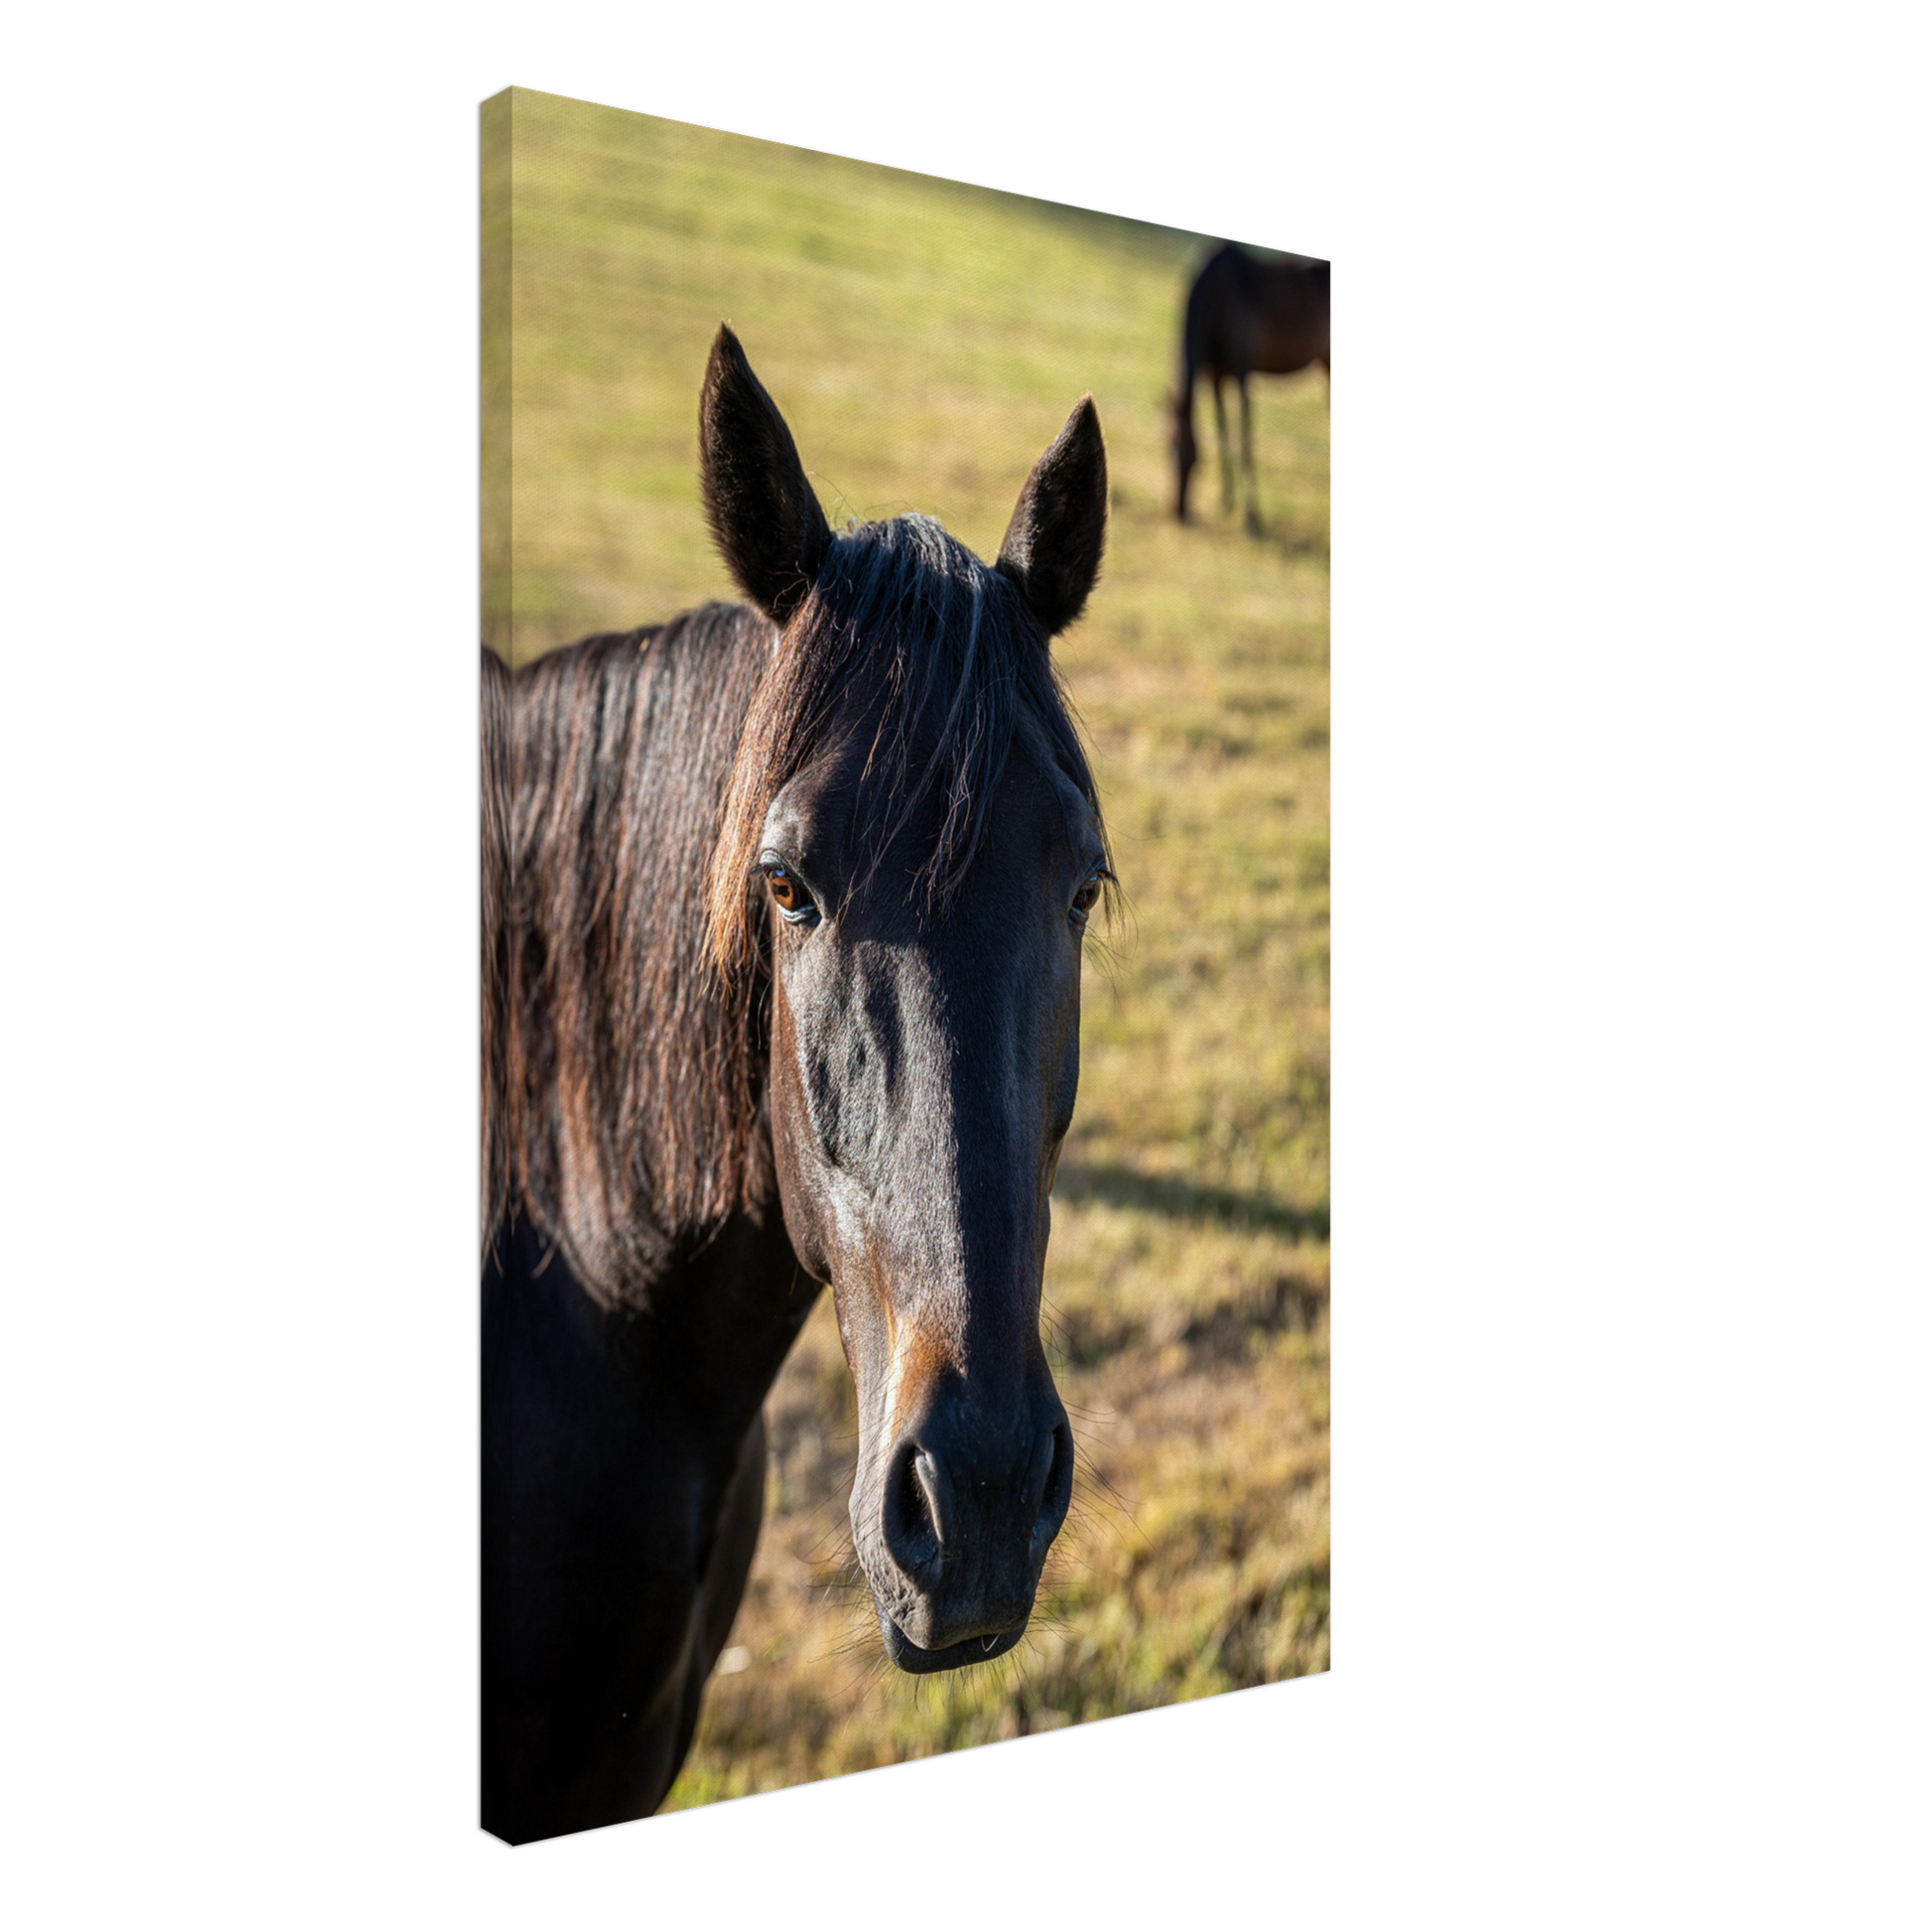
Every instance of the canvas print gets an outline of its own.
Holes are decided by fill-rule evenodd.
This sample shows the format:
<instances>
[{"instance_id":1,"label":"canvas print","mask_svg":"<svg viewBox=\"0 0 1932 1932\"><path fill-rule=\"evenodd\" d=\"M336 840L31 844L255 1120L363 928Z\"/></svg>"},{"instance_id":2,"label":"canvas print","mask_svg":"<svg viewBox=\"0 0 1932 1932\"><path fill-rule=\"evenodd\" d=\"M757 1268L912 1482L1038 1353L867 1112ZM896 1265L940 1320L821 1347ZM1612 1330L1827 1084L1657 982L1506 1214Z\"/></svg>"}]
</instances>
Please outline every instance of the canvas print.
<instances>
[{"instance_id":1,"label":"canvas print","mask_svg":"<svg viewBox=\"0 0 1932 1932\"><path fill-rule=\"evenodd\" d=\"M1328 1663L1328 263L512 88L483 106L482 1215L482 1824L519 1842L1324 1670Z\"/></svg>"}]
</instances>

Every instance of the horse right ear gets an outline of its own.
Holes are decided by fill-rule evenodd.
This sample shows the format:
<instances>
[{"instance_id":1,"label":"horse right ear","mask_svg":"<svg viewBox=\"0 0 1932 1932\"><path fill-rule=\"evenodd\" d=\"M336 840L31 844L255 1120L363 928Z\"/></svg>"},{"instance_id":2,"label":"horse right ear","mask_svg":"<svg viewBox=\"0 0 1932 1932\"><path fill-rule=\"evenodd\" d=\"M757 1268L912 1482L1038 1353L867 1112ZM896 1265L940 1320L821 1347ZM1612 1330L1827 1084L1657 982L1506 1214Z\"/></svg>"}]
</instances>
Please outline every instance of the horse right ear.
<instances>
[{"instance_id":1,"label":"horse right ear","mask_svg":"<svg viewBox=\"0 0 1932 1932\"><path fill-rule=\"evenodd\" d=\"M700 403L701 482L707 518L722 557L745 596L775 622L783 625L815 583L832 534L799 460L792 437L775 405L753 371L730 326L721 325L711 350Z\"/></svg>"},{"instance_id":2,"label":"horse right ear","mask_svg":"<svg viewBox=\"0 0 1932 1932\"><path fill-rule=\"evenodd\" d=\"M1055 636L1079 616L1098 577L1104 547L1108 508L1106 456L1097 414L1090 394L1077 405L1059 434L1035 464L1022 491L999 551L996 568L1020 588L1047 638Z\"/></svg>"}]
</instances>

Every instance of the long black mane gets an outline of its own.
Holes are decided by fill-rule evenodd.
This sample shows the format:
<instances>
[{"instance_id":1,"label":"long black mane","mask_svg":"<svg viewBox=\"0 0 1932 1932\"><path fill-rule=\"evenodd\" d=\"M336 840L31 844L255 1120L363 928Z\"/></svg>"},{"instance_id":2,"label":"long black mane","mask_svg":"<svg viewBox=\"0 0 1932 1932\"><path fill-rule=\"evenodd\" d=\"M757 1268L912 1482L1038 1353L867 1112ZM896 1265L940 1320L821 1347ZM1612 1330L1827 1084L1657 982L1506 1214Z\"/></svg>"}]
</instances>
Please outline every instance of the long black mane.
<instances>
[{"instance_id":1,"label":"long black mane","mask_svg":"<svg viewBox=\"0 0 1932 1932\"><path fill-rule=\"evenodd\" d=\"M657 626L594 636L521 667L507 681L508 875L502 947L507 961L499 1025L507 1037L495 1114L505 1122L507 1208L524 1213L563 1251L584 1288L606 1306L640 1302L676 1242L769 1192L768 1176L757 1168L746 1093L756 1025L748 987L729 1000L702 970L704 887L739 727L770 658L775 631L748 608L713 604Z\"/></svg>"},{"instance_id":2,"label":"long black mane","mask_svg":"<svg viewBox=\"0 0 1932 1932\"><path fill-rule=\"evenodd\" d=\"M480 793L481 815L482 1045L481 1185L482 1234L485 1249L506 1213L510 1196L513 1128L509 1105L511 1035L509 966L512 785L511 771L510 675L500 659L485 649L482 660Z\"/></svg>"}]
</instances>

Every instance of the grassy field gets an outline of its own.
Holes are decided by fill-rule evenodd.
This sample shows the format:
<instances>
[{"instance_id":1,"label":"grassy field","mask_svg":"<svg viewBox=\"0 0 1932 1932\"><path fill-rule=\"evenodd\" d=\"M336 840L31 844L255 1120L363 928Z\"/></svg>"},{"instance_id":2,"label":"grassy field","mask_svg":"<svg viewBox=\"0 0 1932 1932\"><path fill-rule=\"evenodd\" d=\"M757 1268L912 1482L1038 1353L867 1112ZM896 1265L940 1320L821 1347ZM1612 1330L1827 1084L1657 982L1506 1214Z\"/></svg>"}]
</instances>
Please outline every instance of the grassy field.
<instances>
[{"instance_id":1,"label":"grassy field","mask_svg":"<svg viewBox=\"0 0 1932 1932\"><path fill-rule=\"evenodd\" d=\"M671 1804L673 1808L1324 1669L1328 1658L1328 417L1319 377L1255 384L1264 534L1222 517L1210 469L1194 528L1172 521L1166 413L1180 302L1200 238L520 91L486 124L485 167L508 192L507 271L486 286L488 473L509 482L485 530L484 615L489 641L518 662L595 628L628 626L733 591L706 538L696 488L698 384L717 322L729 318L783 412L833 518L925 510L991 557L1028 469L1083 390L1093 391L1108 441L1113 497L1107 570L1086 618L1055 646L1091 744L1131 914L1087 963L1080 1104L1057 1183L1045 1290L1050 1357L1078 1437L1082 1474L1030 1640L997 1666L917 1682L882 1670L866 1597L852 1582L843 1516L857 1440L852 1391L825 1297L772 1392L766 1526L746 1601Z\"/></svg>"}]
</instances>

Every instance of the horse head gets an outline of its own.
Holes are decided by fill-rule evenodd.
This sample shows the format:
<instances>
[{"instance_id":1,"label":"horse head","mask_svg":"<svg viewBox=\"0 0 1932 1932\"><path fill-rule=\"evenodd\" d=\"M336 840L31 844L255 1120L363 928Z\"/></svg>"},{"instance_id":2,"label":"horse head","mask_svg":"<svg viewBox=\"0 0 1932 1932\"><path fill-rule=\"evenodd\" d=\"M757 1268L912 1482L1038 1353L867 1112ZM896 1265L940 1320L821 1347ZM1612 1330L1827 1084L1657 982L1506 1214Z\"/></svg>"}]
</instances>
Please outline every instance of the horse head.
<instances>
[{"instance_id":1,"label":"horse head","mask_svg":"<svg viewBox=\"0 0 1932 1932\"><path fill-rule=\"evenodd\" d=\"M1111 871L1092 778L1058 693L1047 641L1080 614L1100 567L1107 508L1106 459L1092 400L1083 400L1030 474L993 566L918 515L834 533L826 523L785 424L728 329L718 334L700 405L704 491L712 528L732 575L780 631L742 733L712 872L710 946L723 973L759 973L769 986L767 1112L785 1227L803 1268L831 1286L861 1421L851 1526L888 1654L907 1672L937 1671L1003 1653L1020 1640L1072 1490L1074 1449L1038 1331L1051 1183L1076 1097L1082 934Z\"/></svg>"}]
</instances>

